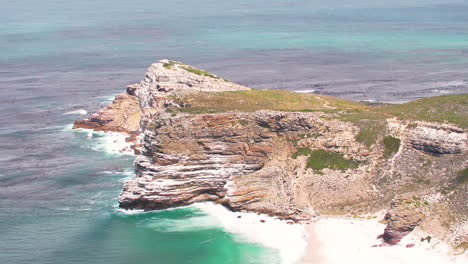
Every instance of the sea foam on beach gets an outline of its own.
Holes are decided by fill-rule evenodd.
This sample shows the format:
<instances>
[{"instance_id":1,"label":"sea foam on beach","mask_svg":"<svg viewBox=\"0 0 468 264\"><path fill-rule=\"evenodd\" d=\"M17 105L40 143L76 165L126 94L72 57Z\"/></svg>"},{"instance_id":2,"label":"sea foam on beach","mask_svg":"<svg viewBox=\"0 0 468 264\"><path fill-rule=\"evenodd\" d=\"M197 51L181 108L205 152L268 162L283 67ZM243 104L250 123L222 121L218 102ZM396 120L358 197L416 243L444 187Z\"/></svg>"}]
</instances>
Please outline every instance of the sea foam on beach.
<instances>
[{"instance_id":1,"label":"sea foam on beach","mask_svg":"<svg viewBox=\"0 0 468 264\"><path fill-rule=\"evenodd\" d=\"M290 225L284 221L271 217L254 213L246 213L232 212L220 205L209 203L200 203L193 205L213 218L217 219L217 223L221 225L228 232L238 235L238 239L245 240L261 244L278 251L281 259L281 264L290 264L297 263L302 257L307 246L305 229L303 225L296 224Z\"/></svg>"},{"instance_id":2,"label":"sea foam on beach","mask_svg":"<svg viewBox=\"0 0 468 264\"><path fill-rule=\"evenodd\" d=\"M298 263L304 255L307 244L306 240L307 236L305 226L298 224L289 225L284 221L265 215L255 213L237 212L230 211L222 205L207 202L205 203L198 203L188 206L166 209L158 212L184 209L195 210L189 218L175 219L161 218L156 221L147 222L145 226L161 232L185 232L205 230L216 228L222 229L226 232L233 234L235 239L242 243L243 242L255 243L274 250L279 254L263 256L262 263L270 263L293 264ZM117 212L128 215L141 214L150 214L158 211L146 212L142 210L128 210L116 208Z\"/></svg>"}]
</instances>

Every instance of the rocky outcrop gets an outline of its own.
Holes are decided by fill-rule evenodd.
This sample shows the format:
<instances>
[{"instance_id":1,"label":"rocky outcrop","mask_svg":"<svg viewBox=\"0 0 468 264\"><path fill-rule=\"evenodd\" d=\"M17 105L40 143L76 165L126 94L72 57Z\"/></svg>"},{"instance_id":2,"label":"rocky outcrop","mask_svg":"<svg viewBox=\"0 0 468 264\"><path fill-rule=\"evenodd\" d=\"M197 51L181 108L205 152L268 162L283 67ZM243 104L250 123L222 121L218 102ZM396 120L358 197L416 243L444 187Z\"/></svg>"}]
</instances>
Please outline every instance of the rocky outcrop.
<instances>
[{"instance_id":1,"label":"rocky outcrop","mask_svg":"<svg viewBox=\"0 0 468 264\"><path fill-rule=\"evenodd\" d=\"M389 119L389 129L393 132L399 134L399 136L407 139L413 148L417 149L436 156L444 154L457 154L465 152L468 148L468 135L464 130L452 125L431 123L418 121L411 121L401 122L395 119Z\"/></svg>"},{"instance_id":2,"label":"rocky outcrop","mask_svg":"<svg viewBox=\"0 0 468 264\"><path fill-rule=\"evenodd\" d=\"M428 201L422 201L419 197L413 196L415 197L400 197L393 200L390 205L390 208L386 214L385 219L388 223L385 229L382 237L385 243L390 245L394 245L398 243L401 239L412 231L417 226L421 223L425 216L423 212L422 207L429 205Z\"/></svg>"},{"instance_id":3,"label":"rocky outcrop","mask_svg":"<svg viewBox=\"0 0 468 264\"><path fill-rule=\"evenodd\" d=\"M93 129L97 131L108 131L134 133L140 130L141 111L139 107L138 98L127 93L123 93L116 96L112 103L106 107L93 114L87 119L79 121L75 121L74 128L80 128Z\"/></svg>"},{"instance_id":4,"label":"rocky outcrop","mask_svg":"<svg viewBox=\"0 0 468 264\"><path fill-rule=\"evenodd\" d=\"M239 112L187 114L176 110L188 106L183 98L195 93L249 90L249 88L226 81L214 75L179 62L162 60L150 66L143 81L127 87L126 97L139 105L142 152L135 160L135 178L126 182L119 198L120 208L154 210L186 205L202 201L211 201L222 204L234 211L254 211L297 221L308 220L320 213L331 214L365 214L386 208L393 198L404 196L393 201L387 216L388 225L383 236L386 243L394 244L421 223L428 230L448 230L447 226L466 220L467 213L452 213L466 208L466 193L455 182L459 171L467 167L466 154L468 150L467 130L452 125L396 119L390 116L379 123L380 132L370 136L375 142L368 144L358 140L363 128L357 124L340 119L334 108L329 107L325 99L317 98L326 104L328 112L287 112L264 110L253 112ZM126 106L117 107L115 103L79 125L95 124L95 128L110 126L124 128L126 120L122 115L112 115L115 109L123 110ZM416 201L411 197L430 197L435 195L444 197L430 203L430 209L415 207ZM423 216L427 213L440 216L437 224L429 224ZM468 233L457 230L459 237ZM385 143L388 137L390 144Z\"/></svg>"},{"instance_id":5,"label":"rocky outcrop","mask_svg":"<svg viewBox=\"0 0 468 264\"><path fill-rule=\"evenodd\" d=\"M267 165L271 153L278 147L278 141L285 140L288 135L296 135L300 132L307 133L323 125L323 121L314 114L292 113L283 113L271 111L261 111L251 114L237 113L194 115L174 115L164 112L159 113L146 129L144 139L145 146L143 155L137 158L135 164L137 177L126 183L119 200L121 207L150 210L190 204L197 201L213 201L221 203L234 210L249 209L250 204L261 202L270 195L266 181L275 180L281 174ZM261 205L257 210L289 218L296 217L302 213L286 205L277 204L276 206ZM252 174L252 177L265 177L265 181L260 184L247 186L234 184L233 178Z\"/></svg>"},{"instance_id":6,"label":"rocky outcrop","mask_svg":"<svg viewBox=\"0 0 468 264\"><path fill-rule=\"evenodd\" d=\"M140 153L140 145L136 140L141 130L145 128L148 121L157 113L164 109L181 106L182 105L174 98L193 93L223 91L250 90L250 88L227 81L216 76L182 63L163 59L151 65L148 69L144 79L138 83L128 85L125 93L117 95L111 104L95 113L85 120L75 121L73 129L81 128L102 131L124 132L129 134L128 141L136 143L131 147L135 149L136 155Z\"/></svg>"},{"instance_id":7,"label":"rocky outcrop","mask_svg":"<svg viewBox=\"0 0 468 264\"><path fill-rule=\"evenodd\" d=\"M191 93L208 92L231 91L246 90L250 90L250 88L230 82L210 73L179 62L163 59L153 64L148 68L144 78L141 82L131 85L126 91L132 91L139 95L146 93L156 97L159 96L169 96L167 95L178 96ZM142 100L142 107L144 108L151 105L151 98L145 98L149 100Z\"/></svg>"}]
</instances>

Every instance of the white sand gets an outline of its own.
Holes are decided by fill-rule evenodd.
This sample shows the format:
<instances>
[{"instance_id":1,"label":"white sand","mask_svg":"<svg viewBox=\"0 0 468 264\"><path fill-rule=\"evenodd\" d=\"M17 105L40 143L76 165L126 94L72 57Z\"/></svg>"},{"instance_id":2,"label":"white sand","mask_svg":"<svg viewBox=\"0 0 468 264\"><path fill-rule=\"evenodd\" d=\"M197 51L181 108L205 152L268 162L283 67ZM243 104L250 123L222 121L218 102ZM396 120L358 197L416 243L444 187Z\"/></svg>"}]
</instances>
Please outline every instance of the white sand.
<instances>
[{"instance_id":1,"label":"white sand","mask_svg":"<svg viewBox=\"0 0 468 264\"><path fill-rule=\"evenodd\" d=\"M318 221L307 226L308 238L308 244L307 251L302 261L297 262L303 264L334 264L349 263L372 264L376 263L381 264L433 264L468 263L468 259L467 254L456 256L450 254L450 249L446 244L439 240L432 238L431 243L419 241L421 238L428 235L417 229L403 239L399 244L394 246L372 247L372 245L380 245L381 241L376 237L384 232L385 225L378 223L379 218L369 220L365 219L339 218L329 218L323 218ZM410 248L405 247L408 244L415 244L415 246Z\"/></svg>"},{"instance_id":2,"label":"white sand","mask_svg":"<svg viewBox=\"0 0 468 264\"><path fill-rule=\"evenodd\" d=\"M160 219L157 221L150 221L145 226L165 232L185 232L195 230L199 230L217 228L221 228L225 231L231 233L235 239L241 242L248 242L257 243L277 251L279 255L264 256L261 263L277 263L279 256L281 264L294 264L301 260L305 252L307 244L307 239L306 230L304 225L296 224L290 225L285 222L269 216L252 213L231 212L221 205L208 202L204 203L198 203L188 206L183 206L186 208L194 207L203 214L194 214L190 218L178 219ZM119 208L116 204L116 211L125 214L129 214L152 213L141 210L127 210ZM177 208L165 209L168 210L177 210Z\"/></svg>"},{"instance_id":3,"label":"white sand","mask_svg":"<svg viewBox=\"0 0 468 264\"><path fill-rule=\"evenodd\" d=\"M438 239L433 238L431 243L421 242L420 238L429 235L417 229L407 236L397 246L371 247L383 243L376 237L383 233L385 226L377 221L383 218L382 214L375 219L357 219L341 217L323 217L318 221L305 225L294 224L290 226L283 221L270 217L253 213L237 213L231 212L222 206L210 203L199 203L194 205L209 216L198 219L193 219L188 226L178 222L173 225L162 225L157 228L200 229L204 227L221 226L228 232L238 235L238 239L251 241L278 250L282 264L339 264L343 263L378 264L461 264L468 263L468 253L456 256L450 254L450 247ZM80 133L85 133L88 139L93 142L92 149L109 153L133 155L133 151L130 147L131 143L124 141L129 136L125 133L109 132L102 132L85 129L79 129ZM125 213L144 213L140 210L121 210ZM406 244L416 244L411 248L407 248ZM126 147L127 151L121 152ZM261 220L266 220L262 224Z\"/></svg>"}]
</instances>

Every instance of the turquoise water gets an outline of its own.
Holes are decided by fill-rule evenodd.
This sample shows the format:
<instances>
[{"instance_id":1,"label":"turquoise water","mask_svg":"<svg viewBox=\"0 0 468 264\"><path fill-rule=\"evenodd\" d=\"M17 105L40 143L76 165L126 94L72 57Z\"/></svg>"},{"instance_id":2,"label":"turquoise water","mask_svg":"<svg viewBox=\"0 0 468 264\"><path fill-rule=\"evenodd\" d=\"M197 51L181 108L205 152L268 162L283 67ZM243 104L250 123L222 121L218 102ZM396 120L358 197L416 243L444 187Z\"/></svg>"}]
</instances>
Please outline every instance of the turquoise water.
<instances>
[{"instance_id":1,"label":"turquoise water","mask_svg":"<svg viewBox=\"0 0 468 264\"><path fill-rule=\"evenodd\" d=\"M0 200L0 227L2 239L0 243L0 258L3 263L181 263L274 263L279 259L276 251L250 242L224 230L221 225L209 225L210 216L198 208L192 207L155 212L129 214L118 210L116 200L124 180L133 175L131 165L133 157L107 151L101 140L103 135L95 132L92 138L87 138L88 132L76 132L62 126L38 133L56 136L63 145L60 150L56 148L46 164L31 164L33 170L44 169L44 174L28 173L28 167L19 172L2 175L2 200ZM34 133L28 136L39 136Z\"/></svg>"},{"instance_id":2,"label":"turquoise water","mask_svg":"<svg viewBox=\"0 0 468 264\"><path fill-rule=\"evenodd\" d=\"M144 263L176 264L195 263L280 263L278 250L242 239L219 225L197 226L192 223L213 218L197 207L159 212L129 215L118 211L116 207L118 195L125 179L132 176L132 157L99 150L100 135L88 138L86 133L74 132L66 128L82 115L63 115L68 112L83 109L90 113L98 109L128 84L142 79L146 67L157 59L169 58L196 65L231 80L257 88L308 90L356 100L405 101L426 96L468 92L468 5L462 0L399 0L382 2L366 0L271 1L259 0L227 2L210 0L190 1L111 0L53 1L21 0L17 1L1 0L0 4L0 124L0 263ZM193 228L164 229L172 223Z\"/></svg>"}]
</instances>

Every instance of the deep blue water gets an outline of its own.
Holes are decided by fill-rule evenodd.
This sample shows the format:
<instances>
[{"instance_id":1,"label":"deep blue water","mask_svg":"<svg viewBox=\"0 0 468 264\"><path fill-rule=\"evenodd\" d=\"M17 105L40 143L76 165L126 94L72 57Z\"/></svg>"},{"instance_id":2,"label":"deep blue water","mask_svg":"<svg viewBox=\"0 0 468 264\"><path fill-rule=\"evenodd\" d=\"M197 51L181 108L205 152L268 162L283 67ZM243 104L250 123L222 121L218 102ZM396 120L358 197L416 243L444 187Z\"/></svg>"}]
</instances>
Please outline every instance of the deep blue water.
<instances>
[{"instance_id":1,"label":"deep blue water","mask_svg":"<svg viewBox=\"0 0 468 264\"><path fill-rule=\"evenodd\" d=\"M131 177L132 157L95 150L100 138L87 138L85 133L71 131L66 127L82 116L62 114L79 109L95 111L108 101L108 97L122 91L125 85L142 79L146 67L156 60L166 58L182 61L213 72L230 80L258 88L309 90L356 100L405 101L425 96L468 92L468 4L461 0L416 0L379 2L362 0L273 1L259 0L227 2L208 0L191 1L107 0L56 1L22 0L10 1L0 0L0 234L0 263L150 263L173 264L198 263L271 263L276 252L261 245L239 240L236 236L219 227L200 230L166 231L152 227L162 221L190 221L203 213L194 208L135 215L121 214L115 207L122 183L126 177Z\"/></svg>"}]
</instances>

